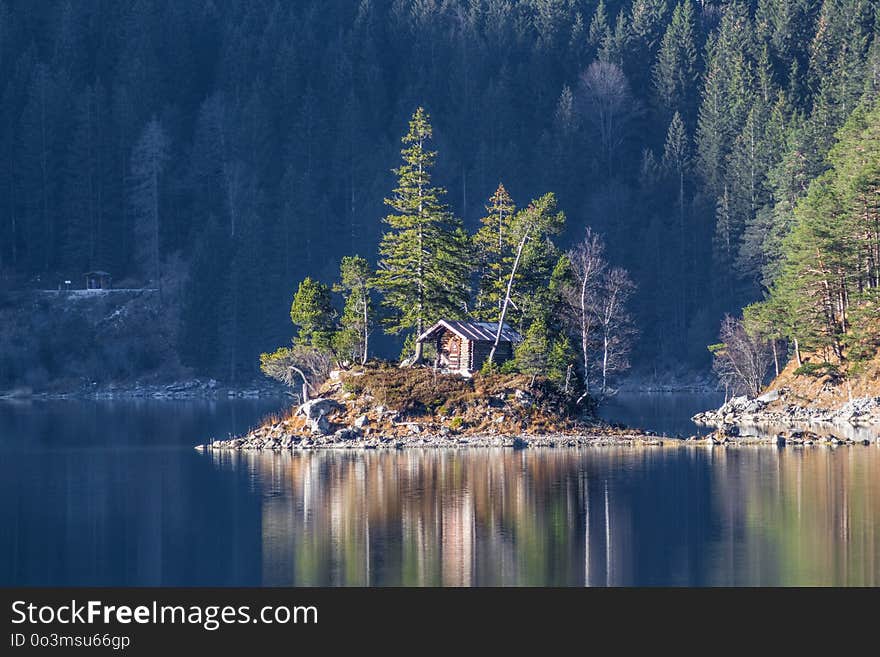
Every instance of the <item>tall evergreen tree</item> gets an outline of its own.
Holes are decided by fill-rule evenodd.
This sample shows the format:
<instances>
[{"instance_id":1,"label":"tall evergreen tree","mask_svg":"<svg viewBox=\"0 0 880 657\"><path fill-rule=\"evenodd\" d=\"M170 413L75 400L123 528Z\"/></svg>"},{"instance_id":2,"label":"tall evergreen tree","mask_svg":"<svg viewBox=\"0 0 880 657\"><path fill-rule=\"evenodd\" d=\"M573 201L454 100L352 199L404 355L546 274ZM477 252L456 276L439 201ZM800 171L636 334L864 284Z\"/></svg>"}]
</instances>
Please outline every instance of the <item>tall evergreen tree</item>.
<instances>
[{"instance_id":1,"label":"tall evergreen tree","mask_svg":"<svg viewBox=\"0 0 880 657\"><path fill-rule=\"evenodd\" d=\"M344 306L340 321L340 329L334 337L335 347L341 358L345 358L365 364L369 357L369 339L375 319L370 289L371 270L367 261L360 256L348 256L342 258L340 265L340 283L333 289L344 293Z\"/></svg>"},{"instance_id":2,"label":"tall evergreen tree","mask_svg":"<svg viewBox=\"0 0 880 657\"><path fill-rule=\"evenodd\" d=\"M695 91L698 78L697 57L693 6L691 0L685 0L676 6L673 12L672 19L663 37L653 71L653 82L659 105L668 113L678 113L689 120L693 118Z\"/></svg>"},{"instance_id":3,"label":"tall evergreen tree","mask_svg":"<svg viewBox=\"0 0 880 657\"><path fill-rule=\"evenodd\" d=\"M516 211L516 206L503 185L501 182L486 206L486 214L481 220L481 227L474 236L473 240L479 268L479 276L476 301L474 311L479 318L488 321L496 321L500 313L506 284L505 267L511 256L511 224Z\"/></svg>"},{"instance_id":4,"label":"tall evergreen tree","mask_svg":"<svg viewBox=\"0 0 880 657\"><path fill-rule=\"evenodd\" d=\"M376 287L384 293L383 303L392 311L386 320L388 332L394 334L409 330L421 335L429 322L441 318L461 317L466 313L470 270L468 254L469 246L460 220L454 217L442 200L446 189L432 185L431 176L437 153L428 149L434 133L427 112L419 106L409 122L409 130L403 138L402 165L395 170L399 183L385 203L395 211L384 219L390 229L383 235L379 250L381 259L374 279ZM416 343L414 361L421 362L421 343Z\"/></svg>"},{"instance_id":5,"label":"tall evergreen tree","mask_svg":"<svg viewBox=\"0 0 880 657\"><path fill-rule=\"evenodd\" d=\"M137 258L142 274L156 286L160 287L161 211L162 177L169 155L169 140L160 121L155 117L147 123L131 154L130 202L137 237L136 248Z\"/></svg>"}]
</instances>

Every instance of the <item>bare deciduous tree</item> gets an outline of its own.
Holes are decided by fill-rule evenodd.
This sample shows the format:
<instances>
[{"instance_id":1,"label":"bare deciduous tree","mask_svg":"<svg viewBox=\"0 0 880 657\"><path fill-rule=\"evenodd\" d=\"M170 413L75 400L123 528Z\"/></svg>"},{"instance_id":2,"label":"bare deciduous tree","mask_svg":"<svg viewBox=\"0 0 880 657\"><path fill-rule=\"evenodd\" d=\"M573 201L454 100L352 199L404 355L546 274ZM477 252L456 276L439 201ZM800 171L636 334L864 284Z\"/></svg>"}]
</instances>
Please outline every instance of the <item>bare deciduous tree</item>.
<instances>
[{"instance_id":1,"label":"bare deciduous tree","mask_svg":"<svg viewBox=\"0 0 880 657\"><path fill-rule=\"evenodd\" d=\"M584 393L578 401L582 401L593 389L591 382L598 377L599 391L603 396L611 392L610 382L614 375L625 371L629 366L629 355L635 331L632 319L627 309L627 303L635 288L626 271L620 268L609 268L604 256L604 245L600 237L588 228L583 240L568 253L573 277L572 285L563 291L568 309L568 320L580 342L582 360L581 364Z\"/></svg>"},{"instance_id":2,"label":"bare deciduous tree","mask_svg":"<svg viewBox=\"0 0 880 657\"><path fill-rule=\"evenodd\" d=\"M772 352L768 341L752 335L745 329L741 320L727 315L722 321L719 337L722 342L708 347L714 356L713 369L727 392L743 393L753 397L760 394L769 368L772 361Z\"/></svg>"},{"instance_id":3,"label":"bare deciduous tree","mask_svg":"<svg viewBox=\"0 0 880 657\"><path fill-rule=\"evenodd\" d=\"M605 167L609 176L613 175L613 165L616 153L622 144L637 113L638 107L630 92L630 86L622 69L612 62L596 61L580 76L579 92L580 100L584 107L582 114L598 136Z\"/></svg>"},{"instance_id":4,"label":"bare deciduous tree","mask_svg":"<svg viewBox=\"0 0 880 657\"><path fill-rule=\"evenodd\" d=\"M261 354L260 359L260 368L263 373L292 387L298 382L302 381L302 402L308 401L310 396L309 392L317 389L329 376L331 364L331 356L327 351L304 345L296 345L291 348L280 348L274 352Z\"/></svg>"},{"instance_id":5,"label":"bare deciduous tree","mask_svg":"<svg viewBox=\"0 0 880 657\"><path fill-rule=\"evenodd\" d=\"M628 369L630 365L628 356L632 345L632 340L636 333L632 319L627 309L627 303L636 287L625 270L621 268L614 268L607 271L602 278L600 293L597 300L596 314L601 342L601 393L606 396L611 390L609 386L609 378Z\"/></svg>"},{"instance_id":6,"label":"bare deciduous tree","mask_svg":"<svg viewBox=\"0 0 880 657\"><path fill-rule=\"evenodd\" d=\"M599 281L606 264L604 260L604 245L600 237L588 227L584 239L568 253L575 284L566 290L565 294L570 310L570 319L576 328L580 340L582 360L584 393L581 399L590 393L591 342L596 321L594 310Z\"/></svg>"}]
</instances>

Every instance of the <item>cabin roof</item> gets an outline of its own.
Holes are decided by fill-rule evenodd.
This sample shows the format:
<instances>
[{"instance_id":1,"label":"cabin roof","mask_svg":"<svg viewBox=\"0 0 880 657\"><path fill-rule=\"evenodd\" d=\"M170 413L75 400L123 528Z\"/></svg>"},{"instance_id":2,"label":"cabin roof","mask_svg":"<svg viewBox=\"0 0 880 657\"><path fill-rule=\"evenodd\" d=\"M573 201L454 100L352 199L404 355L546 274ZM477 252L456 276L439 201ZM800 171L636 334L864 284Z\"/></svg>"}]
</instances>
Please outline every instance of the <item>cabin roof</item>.
<instances>
[{"instance_id":1,"label":"cabin roof","mask_svg":"<svg viewBox=\"0 0 880 657\"><path fill-rule=\"evenodd\" d=\"M448 330L469 341L484 342L494 342L498 324L491 322L440 320L416 339L420 342L430 339L443 330ZM501 342L517 342L521 339L518 333L505 323L502 327Z\"/></svg>"}]
</instances>

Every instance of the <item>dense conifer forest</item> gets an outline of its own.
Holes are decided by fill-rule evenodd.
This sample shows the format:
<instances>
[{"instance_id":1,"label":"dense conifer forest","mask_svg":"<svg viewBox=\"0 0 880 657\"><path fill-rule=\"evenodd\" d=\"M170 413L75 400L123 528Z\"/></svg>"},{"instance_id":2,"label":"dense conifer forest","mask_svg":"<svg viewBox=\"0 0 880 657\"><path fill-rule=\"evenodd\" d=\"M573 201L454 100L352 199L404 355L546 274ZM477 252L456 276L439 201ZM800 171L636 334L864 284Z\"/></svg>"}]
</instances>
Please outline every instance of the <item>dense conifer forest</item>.
<instances>
[{"instance_id":1,"label":"dense conifer forest","mask_svg":"<svg viewBox=\"0 0 880 657\"><path fill-rule=\"evenodd\" d=\"M260 0L0 1L0 290L52 289L91 270L108 270L118 286L158 288L173 324L173 347L183 365L230 382L255 376L261 353L290 342L290 304L299 283L308 277L329 286L339 279L340 259L357 255L340 284L352 295L363 267L372 268L394 248L383 239L404 136L416 109L424 106L432 121L433 184L444 187L449 222L476 234L501 189L522 206L551 192L566 221L555 241L563 251L583 242L588 229L604 241L607 260L628 271L633 283L630 306L638 335L632 362L642 373L707 368L723 317L761 300L745 312L751 335L760 335L796 356L801 344L839 354L872 354L874 336L856 330L879 285L877 95L880 84L880 5L869 0L599 0L333 0L290 2ZM406 330L393 343L374 334L375 350L397 356ZM473 280L478 299L493 289Z\"/></svg>"}]
</instances>

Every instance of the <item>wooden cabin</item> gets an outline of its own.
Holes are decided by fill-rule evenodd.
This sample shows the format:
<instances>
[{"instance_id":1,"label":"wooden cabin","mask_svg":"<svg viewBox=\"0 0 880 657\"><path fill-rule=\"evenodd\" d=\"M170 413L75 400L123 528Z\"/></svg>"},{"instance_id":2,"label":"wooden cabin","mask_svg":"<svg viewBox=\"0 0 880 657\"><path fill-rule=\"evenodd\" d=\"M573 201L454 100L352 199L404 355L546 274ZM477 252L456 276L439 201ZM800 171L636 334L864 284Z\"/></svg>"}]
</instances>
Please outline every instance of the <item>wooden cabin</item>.
<instances>
[{"instance_id":1,"label":"wooden cabin","mask_svg":"<svg viewBox=\"0 0 880 657\"><path fill-rule=\"evenodd\" d=\"M444 371L467 375L480 370L490 353L496 337L497 323L487 322L440 320L416 339L420 342L435 344L437 353L436 367ZM514 345L521 340L520 335L505 323L502 328L501 338L493 360L499 364L512 358Z\"/></svg>"},{"instance_id":2,"label":"wooden cabin","mask_svg":"<svg viewBox=\"0 0 880 657\"><path fill-rule=\"evenodd\" d=\"M90 290L104 290L112 288L112 277L107 271L91 271L84 274L85 280L85 289Z\"/></svg>"}]
</instances>

